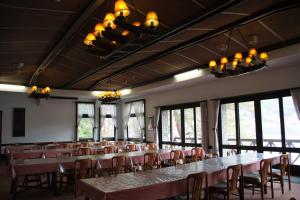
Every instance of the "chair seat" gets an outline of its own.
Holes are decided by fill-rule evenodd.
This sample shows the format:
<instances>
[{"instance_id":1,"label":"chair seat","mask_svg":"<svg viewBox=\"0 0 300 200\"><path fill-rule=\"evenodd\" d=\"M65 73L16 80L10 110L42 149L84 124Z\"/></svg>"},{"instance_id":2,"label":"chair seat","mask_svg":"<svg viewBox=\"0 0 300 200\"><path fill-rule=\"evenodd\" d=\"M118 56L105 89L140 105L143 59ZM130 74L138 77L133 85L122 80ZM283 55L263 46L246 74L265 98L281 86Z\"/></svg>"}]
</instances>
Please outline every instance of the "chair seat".
<instances>
[{"instance_id":1,"label":"chair seat","mask_svg":"<svg viewBox=\"0 0 300 200\"><path fill-rule=\"evenodd\" d=\"M257 171L256 173L252 173L244 175L244 182L247 183L259 183L261 182L261 178L259 173Z\"/></svg>"},{"instance_id":2,"label":"chair seat","mask_svg":"<svg viewBox=\"0 0 300 200\"><path fill-rule=\"evenodd\" d=\"M226 194L227 190L227 183L225 182L221 182L217 184L209 187L209 190L214 192L219 193Z\"/></svg>"}]
</instances>

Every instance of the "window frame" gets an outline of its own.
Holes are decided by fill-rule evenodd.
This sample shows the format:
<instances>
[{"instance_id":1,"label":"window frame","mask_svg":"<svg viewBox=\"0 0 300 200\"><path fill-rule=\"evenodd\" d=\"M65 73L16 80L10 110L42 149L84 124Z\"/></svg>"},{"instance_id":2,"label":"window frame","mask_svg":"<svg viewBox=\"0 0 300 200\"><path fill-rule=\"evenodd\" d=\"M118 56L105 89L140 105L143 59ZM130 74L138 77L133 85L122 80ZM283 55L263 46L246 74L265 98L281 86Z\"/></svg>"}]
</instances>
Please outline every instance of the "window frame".
<instances>
[{"instance_id":1,"label":"window frame","mask_svg":"<svg viewBox=\"0 0 300 200\"><path fill-rule=\"evenodd\" d=\"M265 151L279 152L286 153L300 153L300 148L296 148L286 147L285 130L285 124L283 102L283 98L291 96L290 90L281 90L279 91L275 91L263 93L259 93L248 95L220 99L220 105L218 121L218 130L219 152L222 157L223 155L223 149L235 149L239 154L243 150L255 150L261 153ZM261 104L261 100L267 100L270 99L278 99L279 111L280 123L281 143L281 147L269 147L263 146L263 138L262 121ZM243 102L247 102L252 100L254 103L255 118L256 132L256 146L241 146L240 143L239 110L239 106L238 108L239 103ZM221 104L233 103L235 104L236 122L237 145L223 145L222 140L222 129L221 108ZM299 171L300 167L294 165L293 167Z\"/></svg>"},{"instance_id":2,"label":"window frame","mask_svg":"<svg viewBox=\"0 0 300 200\"><path fill-rule=\"evenodd\" d=\"M200 102L205 102L207 103L207 101L200 101L196 102L181 104L172 105L162 106L160 111L159 122L159 128L158 126L159 133L158 137L159 141L159 148L162 148L163 145L175 145L185 147L202 147L202 136L201 139L201 143L197 143L197 128L196 107L200 107L201 110ZM185 139L185 118L184 114L185 114L184 110L189 108L193 108L194 128L194 143L186 143ZM173 142L172 139L172 110L180 110L181 120L181 142ZM170 142L162 140L162 111L169 111L170 129Z\"/></svg>"},{"instance_id":3,"label":"window frame","mask_svg":"<svg viewBox=\"0 0 300 200\"><path fill-rule=\"evenodd\" d=\"M141 134L144 134L143 139L142 143L143 142L146 142L146 103L145 99L140 99L138 100L126 102L126 104L132 103L140 101L143 101L144 107L144 114L143 112L144 118L144 124L145 130L144 128L144 133ZM126 131L127 141L130 141L141 142L141 138L130 138L129 136L129 132L128 125L127 123ZM128 123L131 117L136 117L136 114L135 113L131 113L129 118L128 121ZM130 108L133 109L133 107Z\"/></svg>"},{"instance_id":4,"label":"window frame","mask_svg":"<svg viewBox=\"0 0 300 200\"><path fill-rule=\"evenodd\" d=\"M115 141L116 139L116 133L117 129L114 125L114 137L101 137L101 131L102 127L98 126L100 127L99 129L99 133L98 137L104 139L104 140ZM99 115L99 121L98 123L100 126L101 122L101 107L99 107L98 109L99 113L98 111ZM101 105L115 105L117 110L117 104L115 103L105 103ZM112 116L110 115L106 115L105 118L112 118ZM117 116L117 113L116 114Z\"/></svg>"},{"instance_id":5,"label":"window frame","mask_svg":"<svg viewBox=\"0 0 300 200\"><path fill-rule=\"evenodd\" d=\"M76 132L75 130L75 139L79 141L83 141L94 140L95 136L95 132L96 118L96 113L95 102L82 102L78 101L80 102L76 102L76 109L75 116L76 114L75 119L76 119L75 124L76 127L75 128ZM92 132L93 132L92 138L86 138L80 139L79 135L78 134L78 104L93 104L94 108L94 123Z\"/></svg>"}]
</instances>

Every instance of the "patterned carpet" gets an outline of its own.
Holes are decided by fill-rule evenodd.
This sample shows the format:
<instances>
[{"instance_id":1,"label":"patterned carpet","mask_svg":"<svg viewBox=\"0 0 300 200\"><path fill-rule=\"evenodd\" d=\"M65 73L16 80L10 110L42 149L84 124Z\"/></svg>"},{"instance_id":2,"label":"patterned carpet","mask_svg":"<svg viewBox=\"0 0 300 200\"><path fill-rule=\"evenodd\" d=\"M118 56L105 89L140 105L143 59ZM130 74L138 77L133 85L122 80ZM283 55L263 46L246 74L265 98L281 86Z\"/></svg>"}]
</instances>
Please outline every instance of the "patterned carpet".
<instances>
[{"instance_id":1,"label":"patterned carpet","mask_svg":"<svg viewBox=\"0 0 300 200\"><path fill-rule=\"evenodd\" d=\"M34 189L26 191L20 192L17 197L17 200L41 200L39 199L48 200L71 200L75 199L74 195L71 190L68 191L59 196L54 196L52 190L40 189ZM10 181L11 183L10 172L8 166L2 161L0 161L0 200L11 200L10 189ZM300 177L296 177L292 179L293 182L292 187L292 191L288 191L287 183L285 184L286 188L285 189L285 193L283 196L281 193L279 184L274 184L275 200L288 200L293 197L296 199L300 200ZM256 191L255 195L252 195L252 192L248 190L245 190L245 200L253 200L260 199L260 193ZM265 195L265 199L272 199L270 192ZM84 198L82 198L76 198L80 200ZM222 199L222 197L219 198ZM139 199L134 199L137 200Z\"/></svg>"}]
</instances>

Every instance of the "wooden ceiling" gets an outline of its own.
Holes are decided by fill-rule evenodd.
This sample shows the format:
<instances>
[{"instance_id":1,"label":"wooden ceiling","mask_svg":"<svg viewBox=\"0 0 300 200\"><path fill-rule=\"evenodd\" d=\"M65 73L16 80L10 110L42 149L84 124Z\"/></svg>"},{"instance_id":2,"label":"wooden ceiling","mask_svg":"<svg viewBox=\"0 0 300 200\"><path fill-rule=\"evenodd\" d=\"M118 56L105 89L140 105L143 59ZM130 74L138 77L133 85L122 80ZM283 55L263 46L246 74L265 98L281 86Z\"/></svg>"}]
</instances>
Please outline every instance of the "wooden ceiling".
<instances>
[{"instance_id":1,"label":"wooden ceiling","mask_svg":"<svg viewBox=\"0 0 300 200\"><path fill-rule=\"evenodd\" d=\"M106 12L113 9L113 3L109 0L42 0L0 0L0 83L7 83L27 85L49 86L53 88L89 90L104 90L112 88L117 89L136 87L171 77L175 74L197 68L206 68L209 59L218 59L225 54L218 47L227 42L231 32L232 34L228 54L232 55L237 51L246 52L249 46L262 50L272 50L300 42L300 2L296 0L266 0L262 1L244 0L233 0L229 1L215 0L174 0L170 1L154 0L127 0L131 13L129 21L144 20L146 13L150 10L156 10L161 24L157 30L158 35L135 41L134 43L120 45L107 57L102 57L91 53L83 43L83 39L104 16ZM239 33L239 30L248 42L257 36L257 43L252 45L246 43Z\"/></svg>"}]
</instances>

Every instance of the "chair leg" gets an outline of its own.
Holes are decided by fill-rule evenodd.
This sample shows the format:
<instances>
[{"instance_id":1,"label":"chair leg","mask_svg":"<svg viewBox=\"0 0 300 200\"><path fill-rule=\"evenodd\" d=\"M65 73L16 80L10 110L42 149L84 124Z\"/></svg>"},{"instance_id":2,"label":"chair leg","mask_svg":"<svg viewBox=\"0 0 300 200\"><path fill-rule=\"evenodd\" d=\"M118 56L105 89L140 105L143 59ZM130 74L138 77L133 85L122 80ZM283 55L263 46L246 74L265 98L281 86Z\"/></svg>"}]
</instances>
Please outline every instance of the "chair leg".
<instances>
[{"instance_id":1,"label":"chair leg","mask_svg":"<svg viewBox=\"0 0 300 200\"><path fill-rule=\"evenodd\" d=\"M261 182L261 199L263 200L264 198L264 186Z\"/></svg>"},{"instance_id":2,"label":"chair leg","mask_svg":"<svg viewBox=\"0 0 300 200\"><path fill-rule=\"evenodd\" d=\"M291 185L290 174L288 174L288 180L289 186L289 190L291 190Z\"/></svg>"},{"instance_id":3,"label":"chair leg","mask_svg":"<svg viewBox=\"0 0 300 200\"><path fill-rule=\"evenodd\" d=\"M252 195L254 195L255 189L255 185L253 183L252 188Z\"/></svg>"},{"instance_id":4,"label":"chair leg","mask_svg":"<svg viewBox=\"0 0 300 200\"><path fill-rule=\"evenodd\" d=\"M283 195L284 193L284 177L282 176L280 180L281 187L281 191Z\"/></svg>"},{"instance_id":5,"label":"chair leg","mask_svg":"<svg viewBox=\"0 0 300 200\"><path fill-rule=\"evenodd\" d=\"M274 198L274 194L273 181L273 180L271 176L271 190L272 198Z\"/></svg>"}]
</instances>

